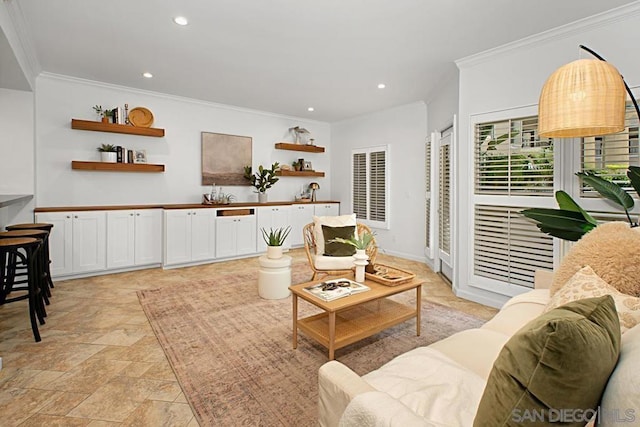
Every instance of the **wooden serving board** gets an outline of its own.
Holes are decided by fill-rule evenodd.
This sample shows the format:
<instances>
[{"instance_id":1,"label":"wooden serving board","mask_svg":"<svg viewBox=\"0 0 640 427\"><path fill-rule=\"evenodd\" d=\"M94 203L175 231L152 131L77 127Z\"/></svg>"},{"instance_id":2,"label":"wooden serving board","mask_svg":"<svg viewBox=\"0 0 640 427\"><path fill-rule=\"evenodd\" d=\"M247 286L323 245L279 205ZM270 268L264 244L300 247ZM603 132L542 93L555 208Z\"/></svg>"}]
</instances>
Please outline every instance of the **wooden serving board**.
<instances>
[{"instance_id":1,"label":"wooden serving board","mask_svg":"<svg viewBox=\"0 0 640 427\"><path fill-rule=\"evenodd\" d=\"M386 286L395 286L406 282L412 279L416 276L414 273L394 267L382 264L374 264L375 273L369 273L365 272L365 278L377 282Z\"/></svg>"}]
</instances>

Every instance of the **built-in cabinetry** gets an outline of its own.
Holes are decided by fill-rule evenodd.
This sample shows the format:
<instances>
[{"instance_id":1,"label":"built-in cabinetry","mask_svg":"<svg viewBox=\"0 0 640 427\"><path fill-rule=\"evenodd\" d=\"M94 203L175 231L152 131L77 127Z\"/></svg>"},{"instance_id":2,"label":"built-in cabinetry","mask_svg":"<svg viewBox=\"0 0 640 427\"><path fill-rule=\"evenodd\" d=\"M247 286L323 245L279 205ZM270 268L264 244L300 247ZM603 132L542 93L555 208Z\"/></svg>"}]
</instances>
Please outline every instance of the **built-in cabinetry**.
<instances>
[{"instance_id":1,"label":"built-in cabinetry","mask_svg":"<svg viewBox=\"0 0 640 427\"><path fill-rule=\"evenodd\" d=\"M135 266L158 264L162 263L162 209L141 209L139 210L119 210L107 212L107 258L106 265L107 269L125 268Z\"/></svg>"},{"instance_id":2,"label":"built-in cabinetry","mask_svg":"<svg viewBox=\"0 0 640 427\"><path fill-rule=\"evenodd\" d=\"M272 229L274 230L280 228L291 226L291 230L288 237L283 244L283 249L287 249L291 247L292 243L292 237L297 231L292 224L292 214L293 206L270 206L266 207L257 207L257 226L258 230L257 243L257 251L262 252L266 251L267 245L263 237L261 230L264 229L268 232Z\"/></svg>"},{"instance_id":3,"label":"built-in cabinetry","mask_svg":"<svg viewBox=\"0 0 640 427\"><path fill-rule=\"evenodd\" d=\"M164 219L164 266L190 263L214 259L216 255L216 209L204 208L200 209L179 209L165 210Z\"/></svg>"},{"instance_id":4,"label":"built-in cabinetry","mask_svg":"<svg viewBox=\"0 0 640 427\"><path fill-rule=\"evenodd\" d=\"M302 231L305 225L306 225L313 221L314 209L314 204L298 204L291 207L291 223L292 231L289 237L291 247L300 246L304 244L303 232Z\"/></svg>"},{"instance_id":5,"label":"built-in cabinetry","mask_svg":"<svg viewBox=\"0 0 640 427\"><path fill-rule=\"evenodd\" d=\"M216 249L218 258L223 258L239 256L256 253L256 237L257 237L255 208L249 209L226 209L217 211L216 228Z\"/></svg>"},{"instance_id":6,"label":"built-in cabinetry","mask_svg":"<svg viewBox=\"0 0 640 427\"><path fill-rule=\"evenodd\" d=\"M35 216L36 222L49 223L54 225L49 239L51 264L50 268L52 276L61 276L99 271L104 270L106 266L106 211L83 211L81 212L62 212L40 213Z\"/></svg>"},{"instance_id":7,"label":"built-in cabinetry","mask_svg":"<svg viewBox=\"0 0 640 427\"><path fill-rule=\"evenodd\" d=\"M335 216L339 215L339 203L324 203L322 204L314 204L314 215L319 216Z\"/></svg>"}]
</instances>

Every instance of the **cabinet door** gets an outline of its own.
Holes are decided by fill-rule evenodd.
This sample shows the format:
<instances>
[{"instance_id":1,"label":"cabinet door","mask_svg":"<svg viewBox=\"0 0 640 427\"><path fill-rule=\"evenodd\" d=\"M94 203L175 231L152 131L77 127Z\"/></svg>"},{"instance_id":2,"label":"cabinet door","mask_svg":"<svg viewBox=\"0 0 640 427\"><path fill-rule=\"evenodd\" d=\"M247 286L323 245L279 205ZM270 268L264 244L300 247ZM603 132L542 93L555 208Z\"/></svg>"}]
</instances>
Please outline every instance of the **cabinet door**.
<instances>
[{"instance_id":1,"label":"cabinet door","mask_svg":"<svg viewBox=\"0 0 640 427\"><path fill-rule=\"evenodd\" d=\"M239 255L251 254L256 252L256 219L255 215L248 215L246 216L242 216L236 217L236 254Z\"/></svg>"},{"instance_id":2,"label":"cabinet door","mask_svg":"<svg viewBox=\"0 0 640 427\"><path fill-rule=\"evenodd\" d=\"M191 212L191 260L196 261L214 259L216 254L215 247L216 249L216 209L196 209Z\"/></svg>"},{"instance_id":3,"label":"cabinet door","mask_svg":"<svg viewBox=\"0 0 640 427\"><path fill-rule=\"evenodd\" d=\"M162 211L158 209L144 209L135 211L135 247L134 254L135 265L157 264L161 262L162 254Z\"/></svg>"},{"instance_id":4,"label":"cabinet door","mask_svg":"<svg viewBox=\"0 0 640 427\"><path fill-rule=\"evenodd\" d=\"M300 246L304 244L303 233L303 227L312 222L313 222L314 209L314 205L293 205L291 212L291 225L292 229L289 238L291 246Z\"/></svg>"},{"instance_id":5,"label":"cabinet door","mask_svg":"<svg viewBox=\"0 0 640 427\"><path fill-rule=\"evenodd\" d=\"M49 243L51 264L50 269L52 277L62 276L71 274L73 270L72 241L72 213L66 212L59 212L57 213L39 213L35 215L36 222L53 224L53 228L49 237Z\"/></svg>"},{"instance_id":6,"label":"cabinet door","mask_svg":"<svg viewBox=\"0 0 640 427\"><path fill-rule=\"evenodd\" d=\"M268 233L270 229L274 229L291 226L291 206L275 206L271 207L257 207L257 251L260 252L266 251L267 244L264 241L261 230L264 228ZM291 232L285 241L282 249L287 249L291 247L291 236L294 232L293 227Z\"/></svg>"},{"instance_id":7,"label":"cabinet door","mask_svg":"<svg viewBox=\"0 0 640 427\"><path fill-rule=\"evenodd\" d=\"M106 269L106 213L103 211L89 211L87 212L77 212L73 214L73 273L97 271Z\"/></svg>"},{"instance_id":8,"label":"cabinet door","mask_svg":"<svg viewBox=\"0 0 640 427\"><path fill-rule=\"evenodd\" d=\"M216 222L216 253L218 258L228 257L236 255L236 217L228 216L230 217L217 217Z\"/></svg>"},{"instance_id":9,"label":"cabinet door","mask_svg":"<svg viewBox=\"0 0 640 427\"><path fill-rule=\"evenodd\" d=\"M121 211L107 211L107 269L130 267L134 265L134 252L135 238L134 234L135 224L135 212L131 210L123 210Z\"/></svg>"},{"instance_id":10,"label":"cabinet door","mask_svg":"<svg viewBox=\"0 0 640 427\"><path fill-rule=\"evenodd\" d=\"M183 210L168 210L164 211L164 247L165 251L164 258L164 264L168 265L184 263L191 261L191 210Z\"/></svg>"},{"instance_id":11,"label":"cabinet door","mask_svg":"<svg viewBox=\"0 0 640 427\"><path fill-rule=\"evenodd\" d=\"M339 203L328 203L326 204L318 204L314 205L314 214L317 216L335 216L339 215Z\"/></svg>"}]
</instances>

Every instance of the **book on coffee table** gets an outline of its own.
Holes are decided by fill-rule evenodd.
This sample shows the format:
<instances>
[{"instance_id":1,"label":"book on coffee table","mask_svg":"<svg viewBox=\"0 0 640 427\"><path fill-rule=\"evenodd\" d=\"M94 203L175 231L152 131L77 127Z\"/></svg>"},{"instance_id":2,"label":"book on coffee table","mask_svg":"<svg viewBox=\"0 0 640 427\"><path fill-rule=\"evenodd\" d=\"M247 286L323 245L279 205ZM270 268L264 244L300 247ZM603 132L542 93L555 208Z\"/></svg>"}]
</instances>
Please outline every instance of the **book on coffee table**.
<instances>
[{"instance_id":1,"label":"book on coffee table","mask_svg":"<svg viewBox=\"0 0 640 427\"><path fill-rule=\"evenodd\" d=\"M321 299L324 301L330 301L358 293L370 290L369 286L344 278L336 279L329 280L305 287L304 290Z\"/></svg>"}]
</instances>

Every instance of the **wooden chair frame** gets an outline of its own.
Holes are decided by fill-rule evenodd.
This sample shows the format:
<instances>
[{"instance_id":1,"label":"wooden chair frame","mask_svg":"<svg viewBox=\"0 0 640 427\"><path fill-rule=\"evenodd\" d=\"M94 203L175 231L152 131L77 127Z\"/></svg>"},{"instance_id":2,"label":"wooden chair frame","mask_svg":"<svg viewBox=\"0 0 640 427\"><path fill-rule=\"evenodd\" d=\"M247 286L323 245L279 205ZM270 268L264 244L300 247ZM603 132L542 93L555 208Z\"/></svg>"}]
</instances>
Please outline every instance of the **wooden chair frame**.
<instances>
[{"instance_id":1,"label":"wooden chair frame","mask_svg":"<svg viewBox=\"0 0 640 427\"><path fill-rule=\"evenodd\" d=\"M318 270L315 266L313 257L316 253L317 248L314 231L315 223L308 223L303 229L304 245L308 261L313 273L311 281L315 280L318 274L336 275L350 273L354 270L351 269L339 270ZM370 264L374 264L378 251L375 238L374 236L366 250ZM364 232L372 233L371 229L363 223L357 223L356 225L358 236Z\"/></svg>"}]
</instances>

